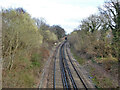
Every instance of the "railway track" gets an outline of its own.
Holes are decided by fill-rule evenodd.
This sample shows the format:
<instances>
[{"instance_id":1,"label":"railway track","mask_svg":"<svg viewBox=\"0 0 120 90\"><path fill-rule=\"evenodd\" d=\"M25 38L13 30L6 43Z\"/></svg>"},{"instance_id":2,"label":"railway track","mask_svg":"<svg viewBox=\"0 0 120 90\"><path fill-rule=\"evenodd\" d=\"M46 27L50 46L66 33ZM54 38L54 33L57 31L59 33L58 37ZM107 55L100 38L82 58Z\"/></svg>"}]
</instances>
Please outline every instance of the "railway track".
<instances>
[{"instance_id":1,"label":"railway track","mask_svg":"<svg viewBox=\"0 0 120 90\"><path fill-rule=\"evenodd\" d=\"M67 61L65 55L64 48L66 41L65 42L61 47L60 56L61 54L61 59L60 60L63 67L61 68L64 69L66 77L69 77L69 78L70 79L66 78L68 82L67 81L68 87L69 89L71 87L72 89L72 87L73 86L74 89L77 89L77 86L74 79L70 69ZM70 87L70 82L71 80L72 85L72 86L71 85ZM66 86L65 88L67 88ZM69 74L66 74L67 73ZM68 75L69 76L67 76L67 75Z\"/></svg>"},{"instance_id":2,"label":"railway track","mask_svg":"<svg viewBox=\"0 0 120 90\"><path fill-rule=\"evenodd\" d=\"M70 89L72 88L76 90L80 88L83 88L87 90L89 88L93 88L95 87L91 84L90 84L89 80L85 79L81 73L80 70L78 63L76 63L76 61L71 57L70 52L68 49L68 43L69 42L65 41L64 42L60 44L57 50L54 61L54 73L53 78L54 76L53 84L53 88L59 88Z\"/></svg>"},{"instance_id":3,"label":"railway track","mask_svg":"<svg viewBox=\"0 0 120 90\"><path fill-rule=\"evenodd\" d=\"M87 90L87 86L81 77L79 73L75 67L75 64L73 64L72 60L68 52L67 47L66 48L66 52L69 60L73 68L77 75L79 79L82 83L85 89ZM66 46L67 46L67 45L66 44Z\"/></svg>"}]
</instances>

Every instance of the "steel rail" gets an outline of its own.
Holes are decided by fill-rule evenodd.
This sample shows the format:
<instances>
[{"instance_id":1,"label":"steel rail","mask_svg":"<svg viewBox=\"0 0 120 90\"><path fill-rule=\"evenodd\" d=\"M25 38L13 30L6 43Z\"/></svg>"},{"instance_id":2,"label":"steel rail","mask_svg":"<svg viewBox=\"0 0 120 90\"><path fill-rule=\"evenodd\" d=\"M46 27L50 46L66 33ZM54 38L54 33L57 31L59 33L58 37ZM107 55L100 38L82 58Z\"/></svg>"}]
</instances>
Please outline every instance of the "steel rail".
<instances>
[{"instance_id":1,"label":"steel rail","mask_svg":"<svg viewBox=\"0 0 120 90\"><path fill-rule=\"evenodd\" d=\"M56 71L56 56L58 52L58 48L59 48L61 44L59 44L56 48L54 55L54 69L53 82L53 86L54 90L55 90L56 86L55 85L55 77L56 73L55 75Z\"/></svg>"},{"instance_id":2,"label":"steel rail","mask_svg":"<svg viewBox=\"0 0 120 90\"><path fill-rule=\"evenodd\" d=\"M66 42L66 40L62 49L63 51L62 50L63 54L62 52L64 63L65 61L65 65L69 76L73 86L73 88L77 90L78 89L74 79L71 72L66 59L64 51L64 47Z\"/></svg>"},{"instance_id":3,"label":"steel rail","mask_svg":"<svg viewBox=\"0 0 120 90\"><path fill-rule=\"evenodd\" d=\"M68 55L67 45L66 47L66 51L71 64L72 64L73 67L75 71L82 83L86 90L88 90L87 87L79 74L77 70L72 62L72 60L69 54Z\"/></svg>"},{"instance_id":4,"label":"steel rail","mask_svg":"<svg viewBox=\"0 0 120 90\"><path fill-rule=\"evenodd\" d=\"M65 42L61 45L60 50L60 55L59 56L60 62L61 76L63 84L63 88L68 89L70 89L70 85L67 75L65 68L64 62L63 59L64 59L62 55L63 54L62 49L65 43Z\"/></svg>"}]
</instances>

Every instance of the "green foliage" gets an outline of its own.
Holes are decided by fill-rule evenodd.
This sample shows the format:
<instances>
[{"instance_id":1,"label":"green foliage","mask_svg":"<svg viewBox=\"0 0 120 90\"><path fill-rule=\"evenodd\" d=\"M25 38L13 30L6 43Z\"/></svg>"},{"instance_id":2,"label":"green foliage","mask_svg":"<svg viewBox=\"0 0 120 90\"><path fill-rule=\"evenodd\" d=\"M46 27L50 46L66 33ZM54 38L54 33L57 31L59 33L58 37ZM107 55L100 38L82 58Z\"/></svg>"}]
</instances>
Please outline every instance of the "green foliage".
<instances>
[{"instance_id":1,"label":"green foliage","mask_svg":"<svg viewBox=\"0 0 120 90\"><path fill-rule=\"evenodd\" d=\"M3 52L3 60L4 58L3 65L4 71L2 72L6 75L3 76L3 87L24 87L34 87L39 81L38 77L44 63L44 59L47 59L49 55L49 52L47 48L51 47L52 47L53 43L56 42L57 42L58 38L56 34L54 32L50 31L50 27L42 18L41 20L39 19L31 18L31 17L25 10L21 8L16 8L18 9L3 9L2 12L2 32L3 30L2 40L3 48L2 46ZM52 46L51 44L52 42ZM47 44L47 47L46 46Z\"/></svg>"},{"instance_id":2,"label":"green foliage","mask_svg":"<svg viewBox=\"0 0 120 90\"><path fill-rule=\"evenodd\" d=\"M118 77L118 63L120 60L120 9L120 1L118 0L108 0L110 1L106 1L104 5L104 8L99 11L101 12L97 15L92 15L85 19L81 21L81 23L76 31L73 31L68 37L68 39L70 43L71 48L73 48L73 54L75 54L74 56L78 61L81 64L84 59L85 64L87 64L87 66L93 67L92 70L90 70L92 77L93 82L99 87L102 88L106 88L117 87L118 85L118 83L114 82L113 78L110 78L113 76L115 80L116 78L114 77ZM101 72L105 72L104 71L110 74L106 75L100 74ZM81 58L85 58L82 60ZM99 71L100 70L102 71Z\"/></svg>"},{"instance_id":3,"label":"green foliage","mask_svg":"<svg viewBox=\"0 0 120 90\"><path fill-rule=\"evenodd\" d=\"M58 38L59 39L63 37L64 35L65 37L65 30L61 27L57 25L53 25L50 29L50 31L54 32L56 34Z\"/></svg>"},{"instance_id":4,"label":"green foliage","mask_svg":"<svg viewBox=\"0 0 120 90\"><path fill-rule=\"evenodd\" d=\"M30 76L30 74L26 72L25 71L23 75L23 73L19 74L22 76L19 76L19 79L22 80L24 81L22 81L24 86L29 87L30 87L34 85L34 78L32 74Z\"/></svg>"},{"instance_id":5,"label":"green foliage","mask_svg":"<svg viewBox=\"0 0 120 90\"><path fill-rule=\"evenodd\" d=\"M81 65L85 64L85 60L86 61L84 57L83 59L80 55L79 57L79 54L75 52L74 48L71 48L71 53L72 51L73 56L78 62L80 65Z\"/></svg>"},{"instance_id":6,"label":"green foliage","mask_svg":"<svg viewBox=\"0 0 120 90\"><path fill-rule=\"evenodd\" d=\"M97 55L97 53L95 49L95 44L99 41L96 41L100 38L99 37L97 34L100 32L86 33L86 31L82 30L75 32L70 35L69 37L69 41L74 49L75 49L75 51L88 54L93 56Z\"/></svg>"},{"instance_id":7,"label":"green foliage","mask_svg":"<svg viewBox=\"0 0 120 90\"><path fill-rule=\"evenodd\" d=\"M74 58L78 61L78 63L82 65L83 64L85 63L85 59L78 56L79 55L73 54Z\"/></svg>"},{"instance_id":8,"label":"green foliage","mask_svg":"<svg viewBox=\"0 0 120 90\"><path fill-rule=\"evenodd\" d=\"M9 60L8 58L4 63L3 80L3 87L9 88L7 87L16 88L33 88L34 86L37 87L36 84L38 81L39 83L39 77L38 79L39 73L44 63L44 59L43 54L41 50L41 49L36 48L36 49L34 48L33 50L29 50L29 52L25 50L20 50L20 51L16 53L14 60L12 69L10 70L6 69L5 66L6 61L10 61Z\"/></svg>"},{"instance_id":9,"label":"green foliage","mask_svg":"<svg viewBox=\"0 0 120 90\"><path fill-rule=\"evenodd\" d=\"M119 13L120 10L118 10L120 2L118 1L112 1L112 0L106 4L105 5L106 10L102 12L101 10L99 15L92 15L85 19L81 21L81 25L80 23L78 30L73 32L69 37L69 40L72 46L73 47L74 47L77 52L82 52L87 54L93 57L106 57L110 56L117 57L118 59L119 53L120 48L119 39L120 36L118 35L120 27L118 27L120 23L119 17L120 16ZM112 6L114 7L110 7L110 5ZM114 18L111 18L112 17Z\"/></svg>"},{"instance_id":10,"label":"green foliage","mask_svg":"<svg viewBox=\"0 0 120 90\"><path fill-rule=\"evenodd\" d=\"M109 0L111 1L106 1L104 5L104 9L102 8L100 8L100 12L103 13L104 17L106 17L108 20L108 24L111 30L112 30L113 40L112 44L113 44L116 54L118 59L120 59L120 42L119 44L120 40L120 1L118 0Z\"/></svg>"},{"instance_id":11,"label":"green foliage","mask_svg":"<svg viewBox=\"0 0 120 90\"><path fill-rule=\"evenodd\" d=\"M31 58L32 64L34 66L40 67L41 59L42 58L41 54L40 54L34 53L36 54L33 54Z\"/></svg>"},{"instance_id":12,"label":"green foliage","mask_svg":"<svg viewBox=\"0 0 120 90\"><path fill-rule=\"evenodd\" d=\"M58 39L56 35L52 32L49 30L47 30L43 32L44 40L44 41L49 42L56 42Z\"/></svg>"},{"instance_id":13,"label":"green foliage","mask_svg":"<svg viewBox=\"0 0 120 90\"><path fill-rule=\"evenodd\" d=\"M12 9L8 10L3 10L2 14L3 16L2 23L3 21L3 29L2 27L3 31L3 54L9 54L9 52L15 53L13 52L20 48L24 48L29 49L32 47L39 47L42 42L43 37L38 33L38 30L35 24L34 19L33 21L28 13L17 12L16 10Z\"/></svg>"},{"instance_id":14,"label":"green foliage","mask_svg":"<svg viewBox=\"0 0 120 90\"><path fill-rule=\"evenodd\" d=\"M37 25L39 33L42 34L43 38L44 45L45 43L47 47L48 45L46 44L49 44L50 46L50 44L58 41L58 36L54 31L53 33L53 29L51 25L50 27L48 24L47 25L44 19L42 18L38 19L34 18L35 21ZM60 31L61 31L61 30L60 29ZM61 36L61 33L60 34Z\"/></svg>"}]
</instances>

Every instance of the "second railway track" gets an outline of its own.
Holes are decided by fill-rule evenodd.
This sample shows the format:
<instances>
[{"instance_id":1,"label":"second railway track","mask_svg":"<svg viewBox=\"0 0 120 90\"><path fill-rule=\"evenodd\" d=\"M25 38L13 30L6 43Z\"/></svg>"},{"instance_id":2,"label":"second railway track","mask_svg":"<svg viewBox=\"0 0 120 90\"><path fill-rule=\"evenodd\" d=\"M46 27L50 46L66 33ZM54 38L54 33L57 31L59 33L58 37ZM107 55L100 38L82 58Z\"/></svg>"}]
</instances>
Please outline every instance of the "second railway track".
<instances>
[{"instance_id":1,"label":"second railway track","mask_svg":"<svg viewBox=\"0 0 120 90\"><path fill-rule=\"evenodd\" d=\"M71 57L70 52L68 49L68 45L69 45L67 41L65 41L61 43L58 48L55 56L54 65L54 73L53 88L61 88L68 89L72 88L76 90L80 88L83 88L87 90L88 88L92 88L95 87L91 84L90 84L89 80L87 81L88 80L82 77L84 76L81 76L80 72L81 71L77 69L81 69L78 66Z\"/></svg>"}]
</instances>

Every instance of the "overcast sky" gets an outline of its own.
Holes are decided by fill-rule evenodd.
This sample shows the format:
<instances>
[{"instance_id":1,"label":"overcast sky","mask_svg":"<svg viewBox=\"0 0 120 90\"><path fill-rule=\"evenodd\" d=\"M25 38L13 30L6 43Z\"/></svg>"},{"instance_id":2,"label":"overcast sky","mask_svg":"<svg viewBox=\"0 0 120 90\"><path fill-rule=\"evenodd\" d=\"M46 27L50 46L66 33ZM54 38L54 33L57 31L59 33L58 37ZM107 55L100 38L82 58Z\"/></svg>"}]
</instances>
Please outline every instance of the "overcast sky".
<instances>
[{"instance_id":1,"label":"overcast sky","mask_svg":"<svg viewBox=\"0 0 120 90\"><path fill-rule=\"evenodd\" d=\"M104 2L104 0L0 0L0 7L7 8L11 7L13 8L22 7L30 14L31 14L32 17L36 17L39 18L41 17L45 18L46 22L50 25L59 25L64 28L67 33L69 33L73 31L75 27L76 29L80 23L81 20L87 17L92 14L97 13L98 9L98 6L102 5Z\"/></svg>"}]
</instances>

